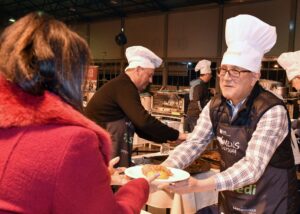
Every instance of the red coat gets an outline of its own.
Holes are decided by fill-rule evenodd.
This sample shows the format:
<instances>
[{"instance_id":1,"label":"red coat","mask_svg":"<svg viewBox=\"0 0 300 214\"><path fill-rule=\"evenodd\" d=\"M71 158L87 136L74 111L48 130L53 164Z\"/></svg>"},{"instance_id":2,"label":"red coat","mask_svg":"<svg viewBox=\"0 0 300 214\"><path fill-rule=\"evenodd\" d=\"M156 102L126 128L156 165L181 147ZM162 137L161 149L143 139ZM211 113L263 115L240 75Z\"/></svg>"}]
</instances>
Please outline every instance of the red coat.
<instances>
[{"instance_id":1,"label":"red coat","mask_svg":"<svg viewBox=\"0 0 300 214\"><path fill-rule=\"evenodd\" d=\"M110 176L107 169L110 149L110 140L108 134L102 129L76 111L53 94L47 92L42 96L36 97L25 93L5 80L0 76L0 213L12 212L33 214L54 213L69 214L123 213L138 213L148 198L149 188L146 179L136 179L124 186L114 195L111 190L110 183Z\"/></svg>"}]
</instances>

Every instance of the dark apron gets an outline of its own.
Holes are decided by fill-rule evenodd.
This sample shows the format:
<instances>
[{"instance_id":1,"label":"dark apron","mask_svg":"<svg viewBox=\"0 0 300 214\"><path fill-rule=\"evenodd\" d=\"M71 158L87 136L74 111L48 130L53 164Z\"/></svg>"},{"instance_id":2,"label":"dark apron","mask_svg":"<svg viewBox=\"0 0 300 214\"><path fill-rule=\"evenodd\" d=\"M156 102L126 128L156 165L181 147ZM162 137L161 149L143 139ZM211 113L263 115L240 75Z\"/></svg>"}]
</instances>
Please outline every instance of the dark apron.
<instances>
[{"instance_id":1,"label":"dark apron","mask_svg":"<svg viewBox=\"0 0 300 214\"><path fill-rule=\"evenodd\" d=\"M231 191L224 191L219 194L219 201L221 205L221 209L227 214L243 213L252 214L278 214L293 213L288 210L289 196L289 182L288 177L290 177L289 173L294 173L294 169L282 169L273 167L268 164L261 178L256 183ZM220 124L217 130L218 146L222 157L221 166L221 171L223 171L230 167L244 156L248 145L248 140L243 136L247 136L247 129L239 126L240 127L229 126L224 124Z\"/></svg>"},{"instance_id":2,"label":"dark apron","mask_svg":"<svg viewBox=\"0 0 300 214\"><path fill-rule=\"evenodd\" d=\"M129 120L125 119L105 123L105 129L111 134L112 144L112 158L119 156L120 158L120 162L115 166L120 167L127 167L131 166L131 159L133 143L134 128L132 124Z\"/></svg>"}]
</instances>

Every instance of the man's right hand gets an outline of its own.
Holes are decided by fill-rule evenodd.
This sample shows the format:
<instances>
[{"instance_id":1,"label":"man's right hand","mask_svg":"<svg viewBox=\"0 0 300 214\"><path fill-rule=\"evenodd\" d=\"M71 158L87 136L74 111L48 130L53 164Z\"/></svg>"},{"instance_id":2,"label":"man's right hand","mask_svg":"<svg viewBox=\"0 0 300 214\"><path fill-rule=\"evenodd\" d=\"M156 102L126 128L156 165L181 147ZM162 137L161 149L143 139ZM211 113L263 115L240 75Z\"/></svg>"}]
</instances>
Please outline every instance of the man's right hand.
<instances>
[{"instance_id":1,"label":"man's right hand","mask_svg":"<svg viewBox=\"0 0 300 214\"><path fill-rule=\"evenodd\" d=\"M179 133L178 140L177 138L176 143L180 143L186 140L188 135L187 133Z\"/></svg>"}]
</instances>

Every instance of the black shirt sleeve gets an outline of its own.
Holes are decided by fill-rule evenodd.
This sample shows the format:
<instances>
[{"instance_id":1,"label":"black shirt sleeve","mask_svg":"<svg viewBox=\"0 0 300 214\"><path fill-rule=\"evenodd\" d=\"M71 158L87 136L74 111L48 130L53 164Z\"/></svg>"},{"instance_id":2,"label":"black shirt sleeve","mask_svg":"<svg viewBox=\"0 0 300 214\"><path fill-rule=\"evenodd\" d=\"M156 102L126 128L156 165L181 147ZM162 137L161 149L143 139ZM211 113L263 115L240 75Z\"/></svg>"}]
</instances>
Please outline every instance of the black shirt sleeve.
<instances>
[{"instance_id":1,"label":"black shirt sleeve","mask_svg":"<svg viewBox=\"0 0 300 214\"><path fill-rule=\"evenodd\" d=\"M160 142L165 142L168 140L173 141L178 139L179 134L178 130L171 128L164 124L154 117L149 114L144 108L141 103L139 95L137 89L134 84L130 81L128 85L124 85L119 88L119 92L116 96L116 101L124 113L133 124L135 126L136 132L139 136L151 141Z\"/></svg>"}]
</instances>

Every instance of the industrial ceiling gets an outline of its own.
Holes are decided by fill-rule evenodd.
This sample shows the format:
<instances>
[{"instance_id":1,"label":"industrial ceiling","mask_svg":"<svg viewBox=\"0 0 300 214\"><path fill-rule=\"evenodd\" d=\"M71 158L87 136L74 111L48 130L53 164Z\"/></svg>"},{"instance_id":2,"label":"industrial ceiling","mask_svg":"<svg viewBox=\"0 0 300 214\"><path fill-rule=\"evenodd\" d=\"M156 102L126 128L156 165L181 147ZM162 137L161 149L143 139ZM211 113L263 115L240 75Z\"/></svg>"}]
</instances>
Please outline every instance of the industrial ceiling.
<instances>
[{"instance_id":1,"label":"industrial ceiling","mask_svg":"<svg viewBox=\"0 0 300 214\"><path fill-rule=\"evenodd\" d=\"M127 17L135 14L139 14L155 12L167 12L182 8L208 4L223 5L221 4L241 3L250 2L259 0L0 0L0 27L8 25L11 21L15 20L32 11L43 11L65 22L86 22L107 19Z\"/></svg>"}]
</instances>

